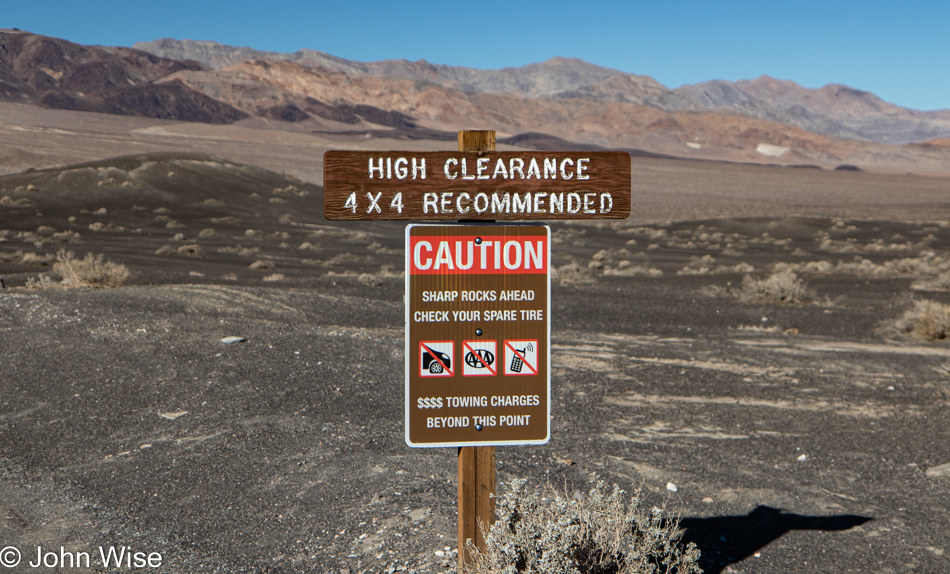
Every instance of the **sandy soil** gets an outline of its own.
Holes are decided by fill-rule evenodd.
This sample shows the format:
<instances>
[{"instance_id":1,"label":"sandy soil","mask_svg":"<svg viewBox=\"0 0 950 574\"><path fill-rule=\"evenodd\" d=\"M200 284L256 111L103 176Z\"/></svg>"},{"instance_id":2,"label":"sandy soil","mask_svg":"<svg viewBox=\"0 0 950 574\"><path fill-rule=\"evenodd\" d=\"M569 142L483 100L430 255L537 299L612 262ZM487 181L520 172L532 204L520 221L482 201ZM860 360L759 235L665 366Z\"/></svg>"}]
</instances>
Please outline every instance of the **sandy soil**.
<instances>
[{"instance_id":1,"label":"sandy soil","mask_svg":"<svg viewBox=\"0 0 950 574\"><path fill-rule=\"evenodd\" d=\"M32 561L37 548L95 552L98 546L123 545L163 555L162 572L450 572L455 566L455 451L407 448L403 441L403 225L382 223L334 224L321 219L320 189L304 168L281 170L321 147L176 138L155 143L140 134L117 137L110 127L41 136L49 148L26 146L5 115L0 156L10 159L21 145L40 168L87 160L92 164L0 176L0 274L8 287L0 292L0 544L16 546ZM553 353L553 438L548 446L499 448L498 473L501 488L517 477L574 492L602 479L626 488L643 483L650 505L667 499L683 518L685 537L701 546L705 572L945 572L950 566L950 478L939 467L950 462L950 350L945 343L897 339L879 326L901 314L911 296L950 303L947 292L921 290L950 266L950 221L940 179L659 160L635 160L635 193L642 207L633 219L615 224L554 224ZM103 254L133 271L129 286L116 289L62 289L51 266L61 248ZM812 304L743 303L738 297L744 275L763 276L790 265L815 293ZM166 124L138 119L137 130ZM132 156L99 161L119 149ZM52 121L45 129L74 129Z\"/></svg>"}]
</instances>

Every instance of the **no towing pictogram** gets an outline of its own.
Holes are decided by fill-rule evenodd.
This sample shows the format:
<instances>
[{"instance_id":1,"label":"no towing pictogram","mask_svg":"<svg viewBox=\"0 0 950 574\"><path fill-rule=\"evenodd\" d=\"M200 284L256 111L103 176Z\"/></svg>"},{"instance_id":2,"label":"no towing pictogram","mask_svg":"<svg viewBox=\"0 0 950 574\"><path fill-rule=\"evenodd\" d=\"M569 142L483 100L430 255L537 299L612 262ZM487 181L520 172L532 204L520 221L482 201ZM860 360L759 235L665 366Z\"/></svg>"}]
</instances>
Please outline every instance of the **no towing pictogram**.
<instances>
[{"instance_id":1,"label":"no towing pictogram","mask_svg":"<svg viewBox=\"0 0 950 574\"><path fill-rule=\"evenodd\" d=\"M463 376L493 376L497 375L497 341L491 340L478 340L474 341L462 341L462 348L463 360L462 371Z\"/></svg>"}]
</instances>

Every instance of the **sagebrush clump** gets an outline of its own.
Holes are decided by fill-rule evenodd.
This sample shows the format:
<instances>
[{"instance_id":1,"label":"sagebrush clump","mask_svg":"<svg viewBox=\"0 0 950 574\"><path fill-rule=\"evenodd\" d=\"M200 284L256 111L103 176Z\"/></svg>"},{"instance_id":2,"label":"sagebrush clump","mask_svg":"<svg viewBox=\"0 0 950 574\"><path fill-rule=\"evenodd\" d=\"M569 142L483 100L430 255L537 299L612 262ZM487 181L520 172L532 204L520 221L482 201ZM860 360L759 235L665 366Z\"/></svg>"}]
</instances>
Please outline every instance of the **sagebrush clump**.
<instances>
[{"instance_id":1,"label":"sagebrush clump","mask_svg":"<svg viewBox=\"0 0 950 574\"><path fill-rule=\"evenodd\" d=\"M772 303L800 305L817 302L816 296L794 272L788 271L781 271L760 279L756 279L748 275L744 277L739 295L740 301L747 303Z\"/></svg>"},{"instance_id":2,"label":"sagebrush clump","mask_svg":"<svg viewBox=\"0 0 950 574\"><path fill-rule=\"evenodd\" d=\"M561 284L568 284L589 283L595 280L591 270L582 266L577 261L572 262L553 269L552 268L551 279L557 281Z\"/></svg>"},{"instance_id":3,"label":"sagebrush clump","mask_svg":"<svg viewBox=\"0 0 950 574\"><path fill-rule=\"evenodd\" d=\"M915 300L910 308L905 311L901 317L883 324L880 329L886 334L921 340L932 341L950 338L950 305L945 304L930 300Z\"/></svg>"},{"instance_id":4,"label":"sagebrush clump","mask_svg":"<svg viewBox=\"0 0 950 574\"><path fill-rule=\"evenodd\" d=\"M508 491L497 503L497 520L486 533L484 553L471 547L474 564L471 574L702 574L697 564L700 553L693 543L681 545L678 522L656 507L648 511L641 508L643 494L639 489L630 496L616 486L609 490L601 481L584 497L576 498L554 495L552 500L546 501L529 492L525 479L513 480Z\"/></svg>"},{"instance_id":5,"label":"sagebrush clump","mask_svg":"<svg viewBox=\"0 0 950 574\"><path fill-rule=\"evenodd\" d=\"M53 270L63 277L63 284L69 286L102 287L114 288L124 285L130 274L129 269L124 265L103 259L103 254L95 255L88 253L83 260L77 259L72 252L61 250L57 255L57 263L53 265Z\"/></svg>"}]
</instances>

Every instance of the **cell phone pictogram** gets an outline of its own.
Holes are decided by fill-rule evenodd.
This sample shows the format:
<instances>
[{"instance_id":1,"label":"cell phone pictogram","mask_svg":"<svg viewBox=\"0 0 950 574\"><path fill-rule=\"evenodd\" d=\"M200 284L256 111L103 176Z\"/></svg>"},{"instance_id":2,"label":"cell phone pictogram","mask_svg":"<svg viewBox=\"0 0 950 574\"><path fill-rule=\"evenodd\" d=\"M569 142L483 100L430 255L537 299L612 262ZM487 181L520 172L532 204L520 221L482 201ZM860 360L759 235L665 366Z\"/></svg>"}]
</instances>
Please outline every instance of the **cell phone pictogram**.
<instances>
[{"instance_id":1,"label":"cell phone pictogram","mask_svg":"<svg viewBox=\"0 0 950 574\"><path fill-rule=\"evenodd\" d=\"M538 340L507 340L504 342L505 362L505 375L523 376L530 375L537 375L539 371L538 366Z\"/></svg>"}]
</instances>

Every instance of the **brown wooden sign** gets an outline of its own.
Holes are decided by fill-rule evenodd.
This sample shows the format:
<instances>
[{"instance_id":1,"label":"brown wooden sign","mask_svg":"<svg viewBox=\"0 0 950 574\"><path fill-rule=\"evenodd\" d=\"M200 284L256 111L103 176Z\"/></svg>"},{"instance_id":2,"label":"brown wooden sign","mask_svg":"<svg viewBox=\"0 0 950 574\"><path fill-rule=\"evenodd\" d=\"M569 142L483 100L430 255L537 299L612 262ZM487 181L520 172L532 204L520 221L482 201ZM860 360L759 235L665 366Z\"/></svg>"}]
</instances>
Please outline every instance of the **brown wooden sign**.
<instances>
[{"instance_id":1,"label":"brown wooden sign","mask_svg":"<svg viewBox=\"0 0 950 574\"><path fill-rule=\"evenodd\" d=\"M429 152L391 151L379 152L331 150L324 154L324 214L328 220L499 220L626 219L631 212L631 159L627 152L494 152Z\"/></svg>"},{"instance_id":2,"label":"brown wooden sign","mask_svg":"<svg viewBox=\"0 0 950 574\"><path fill-rule=\"evenodd\" d=\"M414 447L546 444L550 435L550 228L542 225L408 225L406 248L406 443Z\"/></svg>"}]
</instances>

